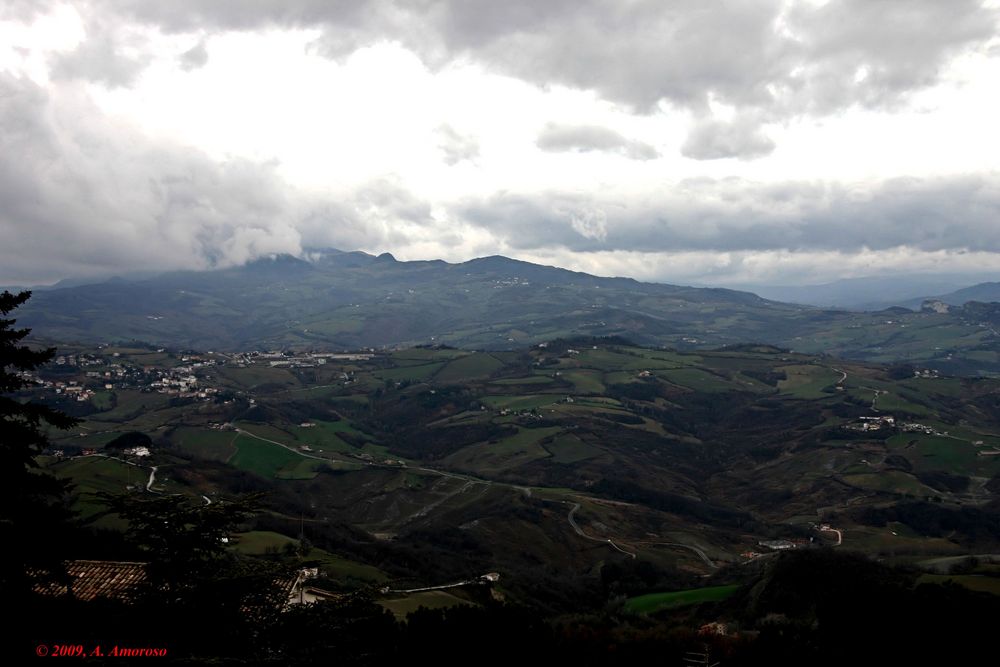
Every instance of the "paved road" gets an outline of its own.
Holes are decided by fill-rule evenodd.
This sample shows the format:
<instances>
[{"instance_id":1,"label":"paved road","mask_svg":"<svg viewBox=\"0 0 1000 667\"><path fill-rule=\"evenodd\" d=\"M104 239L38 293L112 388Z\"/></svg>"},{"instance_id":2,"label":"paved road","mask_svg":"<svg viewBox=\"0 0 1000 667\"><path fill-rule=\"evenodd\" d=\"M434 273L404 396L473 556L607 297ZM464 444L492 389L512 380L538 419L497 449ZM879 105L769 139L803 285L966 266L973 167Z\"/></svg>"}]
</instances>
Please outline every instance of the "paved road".
<instances>
[{"instance_id":1,"label":"paved road","mask_svg":"<svg viewBox=\"0 0 1000 667\"><path fill-rule=\"evenodd\" d=\"M880 390L875 388L869 387L863 387L861 388L872 390L874 393L873 399L871 405L871 410L875 412L879 412L879 409L877 407L877 401L880 394L886 394L889 392L886 390Z\"/></svg>"},{"instance_id":2,"label":"paved road","mask_svg":"<svg viewBox=\"0 0 1000 667\"><path fill-rule=\"evenodd\" d=\"M842 545L842 531L831 527L827 527L823 528L822 527L818 529L822 532L833 532L837 534L837 541L835 546L839 546Z\"/></svg>"},{"instance_id":3,"label":"paved road","mask_svg":"<svg viewBox=\"0 0 1000 667\"><path fill-rule=\"evenodd\" d=\"M574 516L581 506L579 503L573 503L567 517L570 524L576 533L580 536L586 539L607 544L618 551L627 555L634 559L637 557L635 553L627 551L619 546L610 538L599 538L586 534L576 522Z\"/></svg>"},{"instance_id":4,"label":"paved road","mask_svg":"<svg viewBox=\"0 0 1000 667\"><path fill-rule=\"evenodd\" d=\"M650 543L642 543L651 546L667 546L683 548L693 551L707 566L713 569L718 569L718 567L707 555L702 549L693 545L683 543L671 542L652 542Z\"/></svg>"},{"instance_id":5,"label":"paved road","mask_svg":"<svg viewBox=\"0 0 1000 667\"><path fill-rule=\"evenodd\" d=\"M145 468L140 464L123 459L105 454L95 453L97 454L86 455L89 456L104 458L114 460L124 464L140 468ZM150 476L146 486L146 491L152 493L160 493L151 488L155 480L155 475L158 469L157 465L151 468Z\"/></svg>"},{"instance_id":6,"label":"paved road","mask_svg":"<svg viewBox=\"0 0 1000 667\"><path fill-rule=\"evenodd\" d=\"M317 456L306 453L277 441L272 440L262 437L240 428L235 428L237 433L266 442L277 445L303 457L318 460L329 462L333 461L342 462L347 462L340 459L329 457L325 457ZM353 463L359 463L355 461L349 461Z\"/></svg>"},{"instance_id":7,"label":"paved road","mask_svg":"<svg viewBox=\"0 0 1000 667\"><path fill-rule=\"evenodd\" d=\"M463 492L473 484L481 484L489 486L499 486L513 489L523 493L528 497L532 497L531 489L524 486L478 478L463 474L448 472L422 466L412 469L442 476L465 481L467 485L422 509L410 517L406 521L422 516L453 496ZM637 555L621 547L610 538L597 538L586 534L575 522L574 514L580 507L580 503L574 503L568 515L569 522L577 534L589 540L601 542L634 559ZM280 446L304 457L325 461L340 460L310 455L282 443L259 436L239 428L235 428L238 433ZM385 467L398 468L398 466L388 466L371 463L372 467ZM551 502L569 502L567 501L547 501Z\"/></svg>"},{"instance_id":8,"label":"paved road","mask_svg":"<svg viewBox=\"0 0 1000 667\"><path fill-rule=\"evenodd\" d=\"M490 573L476 578L449 584L434 586L409 589L390 589L386 587L382 589L381 593L405 593L405 594L453 588L470 585L482 584L483 582L496 581L496 578L491 579L490 577L498 577L499 575L495 573Z\"/></svg>"}]
</instances>

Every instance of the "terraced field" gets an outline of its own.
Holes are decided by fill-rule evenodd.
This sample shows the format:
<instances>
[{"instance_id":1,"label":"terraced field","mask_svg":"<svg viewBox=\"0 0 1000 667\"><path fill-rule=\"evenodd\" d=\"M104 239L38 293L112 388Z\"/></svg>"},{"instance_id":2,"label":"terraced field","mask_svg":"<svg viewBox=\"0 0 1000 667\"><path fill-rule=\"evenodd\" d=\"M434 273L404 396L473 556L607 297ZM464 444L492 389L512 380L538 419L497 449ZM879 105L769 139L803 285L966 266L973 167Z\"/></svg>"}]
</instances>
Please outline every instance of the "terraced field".
<instances>
[{"instance_id":1,"label":"terraced field","mask_svg":"<svg viewBox=\"0 0 1000 667\"><path fill-rule=\"evenodd\" d=\"M198 502L245 490L266 491L269 509L247 532L239 549L266 554L297 548L300 532L310 540L323 567L356 589L390 577L394 567L425 583L500 570L512 592L530 597L539 582L507 577L552 562L569 576L586 578L605 563L637 561L683 576L711 576L726 565L743 563L768 540L783 539L802 545L835 543L824 523L839 529L844 546L890 560L952 556L1000 545L989 518L1000 484L1000 418L994 409L1000 390L997 380L902 376L888 367L806 355L763 345L687 352L642 348L620 340L593 339L558 341L516 352L476 353L445 348L397 350L362 360L335 359L307 368L272 368L264 362L214 371L227 398L183 402L146 392L116 391L119 405L108 411L97 405L71 434L54 434L56 447L68 450L70 458L46 463L88 493L141 487L152 465L158 465L156 491L189 495ZM98 457L72 458L81 447L100 447L133 430L149 436L154 457L130 467ZM721 599L733 591L713 587L631 598L626 607L641 614ZM431 605L468 604L442 594L384 601L400 615L422 600ZM86 516L115 521L81 494Z\"/></svg>"}]
</instances>

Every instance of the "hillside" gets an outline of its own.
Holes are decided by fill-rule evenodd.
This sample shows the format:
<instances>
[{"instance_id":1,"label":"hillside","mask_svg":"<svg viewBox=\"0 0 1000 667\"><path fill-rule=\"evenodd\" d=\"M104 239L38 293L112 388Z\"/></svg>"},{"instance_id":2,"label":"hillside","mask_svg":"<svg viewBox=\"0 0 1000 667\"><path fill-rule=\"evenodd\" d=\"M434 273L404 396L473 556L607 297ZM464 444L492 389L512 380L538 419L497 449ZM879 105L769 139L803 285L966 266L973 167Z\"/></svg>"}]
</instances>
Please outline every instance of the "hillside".
<instances>
[{"instance_id":1,"label":"hillside","mask_svg":"<svg viewBox=\"0 0 1000 667\"><path fill-rule=\"evenodd\" d=\"M286 644L293 655L329 642L330 661L373 619L383 619L364 642L391 657L453 637L517 636L522 654L528 627L558 641L552 656L580 652L579 664L617 664L638 629L658 638L638 644L657 659L713 645L732 664L801 664L801 658L839 650L861 655L869 628L886 626L901 635L917 627L932 645L905 644L923 657L940 644L936 630L967 643L983 636L1000 603L1000 470L1000 380L949 377L752 345L688 352L638 347L620 339L576 337L511 351L473 352L438 346L346 354L174 353L145 348L60 346L61 359L29 375L34 388L20 393L82 418L71 431L51 433L52 445L39 460L43 469L72 482L81 528L58 546L66 559L136 561L133 533L101 494L128 494L134 502L181 503L209 515L240 494L259 493L261 510L243 518L227 537L226 555L246 567L309 568L328 602L291 611L292 639L282 639L276 620L264 620L269 651ZM149 609L89 603L52 614L84 639L110 624L120 632L151 625ZM609 659L594 662L594 636L599 642ZM159 626L176 628L173 606ZM791 661L760 660L762 655L788 655Z\"/></svg>"},{"instance_id":2,"label":"hillside","mask_svg":"<svg viewBox=\"0 0 1000 667\"><path fill-rule=\"evenodd\" d=\"M284 255L222 270L172 273L141 280L114 279L105 283L40 291L24 309L22 320L40 339L83 342L140 341L159 346L222 350L259 349L338 349L443 343L469 349L513 349L526 344L572 335L624 336L638 343L691 349L752 342L776 344L800 351L882 362L902 360L958 374L987 374L1000 371L996 333L977 320L958 313L897 312L851 313L771 302L748 292L645 283L625 278L606 278L494 256L452 265L442 261L397 262L392 256L328 250L311 252L308 261Z\"/></svg>"},{"instance_id":3,"label":"hillside","mask_svg":"<svg viewBox=\"0 0 1000 667\"><path fill-rule=\"evenodd\" d=\"M44 466L77 483L79 508L93 525L113 529L120 524L93 500L95 491L123 491L128 486L204 499L266 490L268 510L247 527L240 548L256 553L280 548L304 531L341 587L355 588L390 578L410 589L499 571L507 598L558 609L595 604L594 569L608 563L646 562L646 583L619 583L634 595L660 587L696 587L700 577L786 549L833 544L899 563L999 550L1000 426L996 412L997 381L907 375L896 368L841 362L760 345L690 353L637 347L618 340L576 338L516 351L487 353L423 347L372 355L273 357L200 354L183 357L141 349L63 350L74 362L42 371L42 379L80 382L82 393L40 388L35 396L85 419L70 433L53 433L53 455ZM142 439L147 434L151 458L124 453Z\"/></svg>"},{"instance_id":4,"label":"hillside","mask_svg":"<svg viewBox=\"0 0 1000 667\"><path fill-rule=\"evenodd\" d=\"M984 282L964 288L949 292L932 298L951 305L960 306L972 301L985 302L996 302L1000 301L1000 282Z\"/></svg>"}]
</instances>

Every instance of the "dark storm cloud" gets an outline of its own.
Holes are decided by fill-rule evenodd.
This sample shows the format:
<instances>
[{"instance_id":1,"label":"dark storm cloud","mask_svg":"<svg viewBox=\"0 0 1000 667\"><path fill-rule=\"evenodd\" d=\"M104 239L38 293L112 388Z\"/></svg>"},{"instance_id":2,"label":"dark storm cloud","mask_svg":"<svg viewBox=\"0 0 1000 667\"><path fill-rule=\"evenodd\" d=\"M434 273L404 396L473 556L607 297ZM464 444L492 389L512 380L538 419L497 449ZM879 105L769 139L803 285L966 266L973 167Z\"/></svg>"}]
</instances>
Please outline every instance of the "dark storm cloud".
<instances>
[{"instance_id":1,"label":"dark storm cloud","mask_svg":"<svg viewBox=\"0 0 1000 667\"><path fill-rule=\"evenodd\" d=\"M794 36L804 44L796 59L801 71L786 77L782 83L790 88L797 107L809 111L827 112L855 103L868 107L892 107L909 92L935 83L944 62L959 48L983 44L995 35L998 25L998 10L984 8L981 0L909 0L902 2L859 0L838 0L819 7L793 6L785 19Z\"/></svg>"},{"instance_id":2,"label":"dark storm cloud","mask_svg":"<svg viewBox=\"0 0 1000 667\"><path fill-rule=\"evenodd\" d=\"M175 0L168 3L107 1L98 3L104 11L178 32L204 29L243 30L276 26L322 28L325 51L336 57L380 40L397 40L421 54L434 67L465 57L482 62L493 68L541 84L556 83L596 91L604 97L646 111L662 100L690 108L703 108L709 93L729 104L766 110L772 114L829 113L853 104L880 108L896 104L912 91L936 82L941 66L959 50L983 44L997 29L997 10L986 8L977 0L912 0L908 1L834 0L822 6L773 0L648 0L626 3L615 0L426 0L422 2L295 0L242 2L210 0Z\"/></svg>"},{"instance_id":3,"label":"dark storm cloud","mask_svg":"<svg viewBox=\"0 0 1000 667\"><path fill-rule=\"evenodd\" d=\"M379 182L338 199L304 194L288 186L272 165L240 160L217 162L195 149L155 142L106 117L72 86L46 91L29 80L0 73L0 282L19 283L45 282L68 276L93 276L133 270L189 268L236 264L270 253L300 253L302 240L338 247L376 247L392 240L408 242L395 227L405 224L429 225L429 207L396 185Z\"/></svg>"},{"instance_id":4,"label":"dark storm cloud","mask_svg":"<svg viewBox=\"0 0 1000 667\"><path fill-rule=\"evenodd\" d=\"M832 0L825 5L779 0L572 0L424 0L420 2L329 0L174 0L166 3L141 0L95 0L92 7L101 15L154 25L168 32L264 29L274 27L319 28L323 33L313 46L324 55L339 59L361 47L384 41L397 41L418 54L433 69L468 60L542 86L554 84L595 91L601 97L646 114L663 102L694 112L698 121L685 147L686 154L697 159L761 157L773 147L759 126L804 115L825 116L852 107L891 109L906 103L914 92L936 83L945 64L959 52L984 47L997 30L999 10L983 7L979 0ZM725 124L708 116L710 98L746 112L739 124ZM109 44L98 42L81 50L79 68L88 72L96 62L109 58ZM108 78L116 84L129 78L123 62Z\"/></svg>"},{"instance_id":5,"label":"dark storm cloud","mask_svg":"<svg viewBox=\"0 0 1000 667\"><path fill-rule=\"evenodd\" d=\"M932 179L896 179L865 189L819 183L755 184L736 179L689 181L672 191L645 198L631 197L625 202L575 194L548 192L535 195L500 194L486 200L467 202L453 210L456 216L489 231L510 246L522 250L540 250L556 246L575 251L767 251L771 250L856 252L906 247L922 251L953 250L1000 251L1000 179L996 175Z\"/></svg>"},{"instance_id":6,"label":"dark storm cloud","mask_svg":"<svg viewBox=\"0 0 1000 667\"><path fill-rule=\"evenodd\" d=\"M618 153L631 159L646 160L658 158L659 154L654 147L643 142L631 140L609 128L591 125L564 125L549 123L542 129L536 140L536 144L540 149L551 152L562 152L566 151Z\"/></svg>"},{"instance_id":7,"label":"dark storm cloud","mask_svg":"<svg viewBox=\"0 0 1000 667\"><path fill-rule=\"evenodd\" d=\"M618 2L613 0L368 2L316 0L178 0L162 2L96 0L78 3L87 34L77 48L53 56L51 89L0 73L0 267L17 283L117 270L196 267L234 263L272 252L299 252L301 245L401 249L419 244L431 250L477 242L527 251L764 252L775 250L854 253L903 247L921 251L1000 251L1000 175L897 180L859 186L814 182L760 184L736 179L688 181L645 195L567 192L507 193L453 204L437 203L448 223L436 221L428 204L389 178L332 197L303 193L284 182L277 166L241 160L215 161L195 149L156 141L104 116L72 79L93 80L107 86L129 86L147 64L140 26L185 35L175 55L184 69L207 63L207 43L217 31L316 27L316 50L337 59L360 47L393 39L415 51L431 69L469 62L543 86L558 85L591 90L601 98L644 113L664 103L688 110L695 121L681 151L691 159L756 158L775 149L763 128L801 115L824 116L853 108L892 109L907 102L911 93L935 84L954 55L983 47L997 31L997 11L973 2L834 0L823 6L767 0L720 1L692 0ZM549 125L536 138L541 150L613 152L639 159L656 158L656 149L600 126ZM443 124L436 134L443 161L451 166L478 158L477 140ZM43 3L11 1L0 7L3 16L29 21Z\"/></svg>"}]
</instances>

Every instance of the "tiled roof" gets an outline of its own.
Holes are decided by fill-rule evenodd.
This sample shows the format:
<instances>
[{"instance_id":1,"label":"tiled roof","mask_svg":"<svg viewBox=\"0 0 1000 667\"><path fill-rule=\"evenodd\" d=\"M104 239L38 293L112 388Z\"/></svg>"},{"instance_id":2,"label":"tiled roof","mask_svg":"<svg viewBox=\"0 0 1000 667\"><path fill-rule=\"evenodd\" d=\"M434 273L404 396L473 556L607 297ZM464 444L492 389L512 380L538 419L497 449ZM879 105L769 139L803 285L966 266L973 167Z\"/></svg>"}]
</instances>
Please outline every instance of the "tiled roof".
<instances>
[{"instance_id":1,"label":"tiled roof","mask_svg":"<svg viewBox=\"0 0 1000 667\"><path fill-rule=\"evenodd\" d=\"M89 601L101 597L128 601L134 594L135 590L146 578L146 563L137 562L85 560L73 560L66 563L68 573L72 579L69 589L73 596L81 600ZM59 596L67 594L67 586L55 584L37 585L36 591L46 595Z\"/></svg>"},{"instance_id":2,"label":"tiled roof","mask_svg":"<svg viewBox=\"0 0 1000 667\"><path fill-rule=\"evenodd\" d=\"M67 571L72 580L69 589L74 597L80 600L88 601L100 598L108 598L123 601L129 601L134 598L136 589L146 581L146 563L122 561L75 560L66 562ZM274 579L279 599L288 603L297 602L297 589L307 578L303 571L289 575L279 576ZM62 596L67 594L67 587L59 584L47 583L36 585L35 589L38 593L51 596ZM250 607L245 607L244 611L249 611Z\"/></svg>"}]
</instances>

